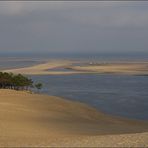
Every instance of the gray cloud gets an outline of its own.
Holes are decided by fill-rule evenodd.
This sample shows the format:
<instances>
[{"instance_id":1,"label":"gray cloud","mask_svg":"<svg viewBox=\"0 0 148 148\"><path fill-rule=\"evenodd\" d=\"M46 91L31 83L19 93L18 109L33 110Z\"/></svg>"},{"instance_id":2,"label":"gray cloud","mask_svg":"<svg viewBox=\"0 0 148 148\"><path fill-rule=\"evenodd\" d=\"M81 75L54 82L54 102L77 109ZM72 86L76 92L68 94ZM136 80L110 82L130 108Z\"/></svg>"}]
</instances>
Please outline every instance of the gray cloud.
<instances>
[{"instance_id":1,"label":"gray cloud","mask_svg":"<svg viewBox=\"0 0 148 148\"><path fill-rule=\"evenodd\" d=\"M121 52L125 51L129 52L136 51L143 52L147 51L148 44L147 40L148 36L148 2L25 2L0 2L0 51L31 51L38 52L42 51L47 52L84 52L82 53L91 52Z\"/></svg>"}]
</instances>

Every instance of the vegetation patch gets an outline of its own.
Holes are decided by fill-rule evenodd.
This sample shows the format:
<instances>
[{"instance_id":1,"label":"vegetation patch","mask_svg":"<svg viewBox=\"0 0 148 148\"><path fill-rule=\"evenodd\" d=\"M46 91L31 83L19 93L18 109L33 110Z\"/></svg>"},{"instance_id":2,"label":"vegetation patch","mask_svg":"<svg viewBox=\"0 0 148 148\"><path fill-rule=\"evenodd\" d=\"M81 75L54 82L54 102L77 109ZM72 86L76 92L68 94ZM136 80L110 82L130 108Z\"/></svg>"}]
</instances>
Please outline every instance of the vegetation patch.
<instances>
[{"instance_id":1,"label":"vegetation patch","mask_svg":"<svg viewBox=\"0 0 148 148\"><path fill-rule=\"evenodd\" d=\"M27 77L21 74L16 74L4 72L0 72L0 89L7 89L22 90L28 90L32 87L34 87L32 79L30 79ZM35 83L35 87L38 89L41 89L42 85L41 83L37 83L36 85Z\"/></svg>"}]
</instances>

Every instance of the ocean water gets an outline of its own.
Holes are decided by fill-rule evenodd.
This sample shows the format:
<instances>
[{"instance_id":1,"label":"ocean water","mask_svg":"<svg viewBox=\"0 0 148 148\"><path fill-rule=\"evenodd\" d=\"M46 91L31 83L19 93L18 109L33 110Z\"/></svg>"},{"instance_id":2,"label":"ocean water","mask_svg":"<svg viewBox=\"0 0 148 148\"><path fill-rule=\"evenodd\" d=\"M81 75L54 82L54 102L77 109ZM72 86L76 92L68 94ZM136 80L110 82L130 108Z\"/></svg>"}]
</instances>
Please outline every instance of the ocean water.
<instances>
[{"instance_id":1,"label":"ocean water","mask_svg":"<svg viewBox=\"0 0 148 148\"><path fill-rule=\"evenodd\" d=\"M40 93L51 95L59 96L71 100L85 103L101 111L109 114L121 116L135 119L139 119L148 120L148 76L134 76L122 75L100 74L76 74L72 75L62 75L34 76L30 76L35 82L39 82L43 83L43 88ZM35 65L36 64L45 62L45 58L31 58L29 59L25 57L24 59L19 57L15 58L6 58L0 57L0 70L13 68L17 68ZM94 61L111 61L104 58L95 58L93 57L89 59L85 58L83 60ZM60 71L58 69L54 69L56 71ZM65 71L65 69L61 69L60 70ZM119 58L124 61L125 59ZM81 57L77 59L82 59ZM144 58L141 60L145 60ZM131 58L128 59L131 60Z\"/></svg>"},{"instance_id":2,"label":"ocean water","mask_svg":"<svg viewBox=\"0 0 148 148\"><path fill-rule=\"evenodd\" d=\"M16 57L18 58L0 58L0 70L4 70L8 69L19 68L31 66L41 63L43 63L43 60L29 59L24 59L20 58Z\"/></svg>"},{"instance_id":3,"label":"ocean water","mask_svg":"<svg viewBox=\"0 0 148 148\"><path fill-rule=\"evenodd\" d=\"M148 77L146 76L129 76L125 75L97 74L77 74L73 75L63 75L34 76L30 76L35 82L39 82L43 83L43 88L41 91L41 93L63 97L67 99L85 103L99 110L109 114L126 117L135 119L139 119L148 120Z\"/></svg>"}]
</instances>

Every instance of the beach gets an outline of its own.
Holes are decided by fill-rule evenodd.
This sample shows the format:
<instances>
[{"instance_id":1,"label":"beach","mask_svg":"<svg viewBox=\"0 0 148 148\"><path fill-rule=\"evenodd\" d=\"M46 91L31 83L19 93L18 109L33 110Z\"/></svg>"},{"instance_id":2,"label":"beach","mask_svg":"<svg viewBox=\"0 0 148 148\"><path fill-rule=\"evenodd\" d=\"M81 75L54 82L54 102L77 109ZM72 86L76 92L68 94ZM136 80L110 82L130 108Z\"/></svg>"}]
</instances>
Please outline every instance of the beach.
<instances>
[{"instance_id":1,"label":"beach","mask_svg":"<svg viewBox=\"0 0 148 148\"><path fill-rule=\"evenodd\" d=\"M27 67L11 69L3 70L5 72L9 72L25 74L30 75L57 75L76 74L87 74L85 73L92 74L96 73L99 74L114 74L133 75L148 75L148 71L147 66L148 68L148 62L146 61L141 62L139 61L133 61L129 62L123 61L107 62L109 61L104 62L100 62L94 63L84 61L64 60L60 59L62 60L51 60L47 61L44 63L31 66ZM55 71L54 69L58 69L58 68L60 69ZM78 65L73 65L76 64Z\"/></svg>"},{"instance_id":2,"label":"beach","mask_svg":"<svg viewBox=\"0 0 148 148\"><path fill-rule=\"evenodd\" d=\"M134 120L129 119L108 115L103 113L82 103L71 101L65 100L67 99L57 97L31 93L30 92L10 90L5 89L0 89L0 145L4 146L61 146L66 147L75 146L79 147L90 146L133 146L148 146L147 137L148 139L148 121Z\"/></svg>"},{"instance_id":3,"label":"beach","mask_svg":"<svg viewBox=\"0 0 148 148\"><path fill-rule=\"evenodd\" d=\"M107 1L59 1L33 1L29 2L17 1L8 1L0 2L0 107L0 147L101 147L148 147L148 40L148 1L133 2Z\"/></svg>"}]
</instances>

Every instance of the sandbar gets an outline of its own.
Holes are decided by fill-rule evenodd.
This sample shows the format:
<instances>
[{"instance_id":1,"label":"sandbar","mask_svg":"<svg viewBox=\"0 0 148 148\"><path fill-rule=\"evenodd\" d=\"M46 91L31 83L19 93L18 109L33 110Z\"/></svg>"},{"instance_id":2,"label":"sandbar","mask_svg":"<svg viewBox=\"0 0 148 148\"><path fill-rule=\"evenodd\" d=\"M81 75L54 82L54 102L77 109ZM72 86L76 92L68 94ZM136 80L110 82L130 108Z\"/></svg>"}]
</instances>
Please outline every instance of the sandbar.
<instances>
[{"instance_id":1,"label":"sandbar","mask_svg":"<svg viewBox=\"0 0 148 148\"><path fill-rule=\"evenodd\" d=\"M19 73L29 75L53 75L80 74L115 74L134 75L148 75L148 62L128 62L124 61L120 62L121 61L111 62L98 62L94 64L89 62L86 63L88 64L80 64L84 62L84 61L63 60L62 60L50 60L45 63L39 64L33 66L21 68L9 69L2 71L4 72L8 72ZM53 70L56 68L60 68L58 71ZM74 65L74 63L79 63L79 65ZM66 70L60 70L61 68L65 69Z\"/></svg>"}]
</instances>

